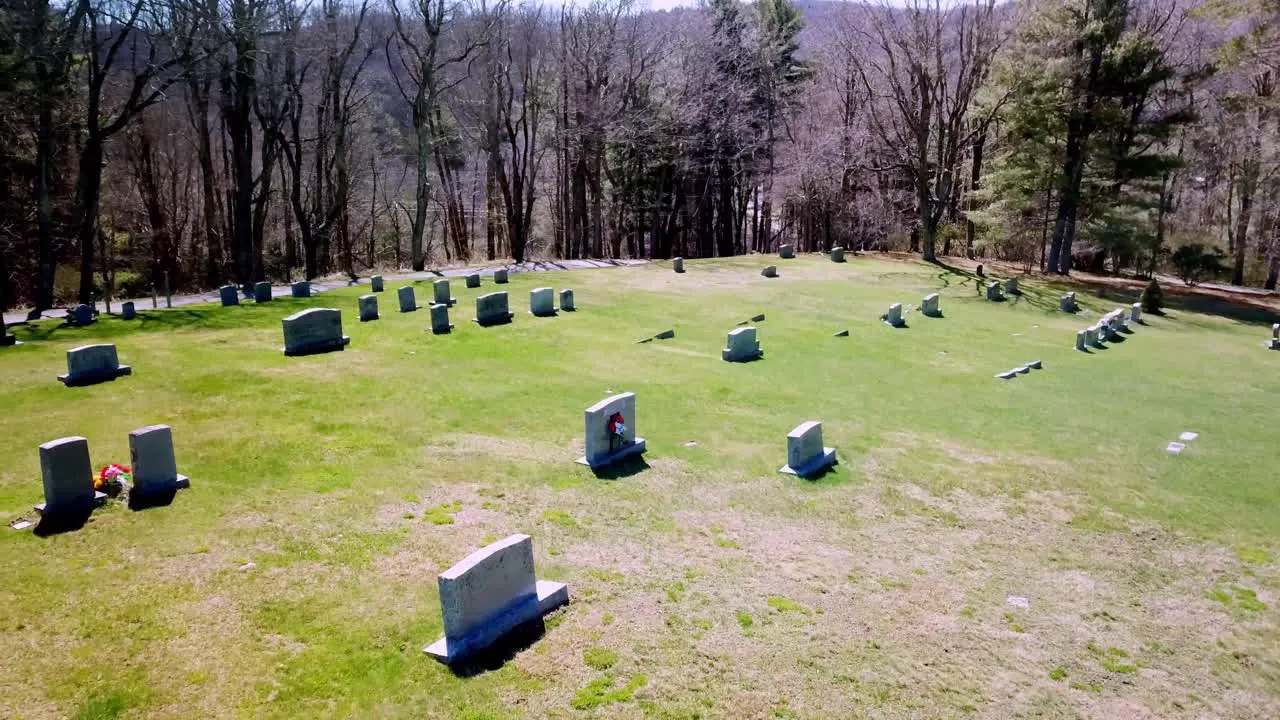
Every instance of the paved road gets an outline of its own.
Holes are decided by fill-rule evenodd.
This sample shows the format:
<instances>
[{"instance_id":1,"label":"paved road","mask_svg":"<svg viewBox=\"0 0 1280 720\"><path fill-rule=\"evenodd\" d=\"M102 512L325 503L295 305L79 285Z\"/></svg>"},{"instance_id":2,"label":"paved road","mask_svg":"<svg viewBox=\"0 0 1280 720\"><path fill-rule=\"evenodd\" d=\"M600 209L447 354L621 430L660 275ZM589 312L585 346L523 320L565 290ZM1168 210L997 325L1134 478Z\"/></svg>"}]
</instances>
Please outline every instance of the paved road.
<instances>
[{"instance_id":1,"label":"paved road","mask_svg":"<svg viewBox=\"0 0 1280 720\"><path fill-rule=\"evenodd\" d=\"M495 265L393 274L383 274L387 283L402 281L425 280L446 277L460 277L475 272L491 276L496 270L505 268L511 273L593 269L644 264L647 260L553 260L504 265ZM172 297L172 307L205 303L216 303L221 300L217 290L208 293L176 295ZM366 285L370 282L366 276L353 284L344 278L331 278L312 281L312 288L316 291L332 290L357 285ZM112 309L118 313L122 303L132 300L139 310L151 310L151 297L112 299ZM28 311L20 310L4 314L4 323L8 325L24 322ZM67 308L59 308L45 312L43 320L62 320ZM290 297L291 288L287 285L273 285L272 292L273 297ZM162 310L166 304L163 297L158 300ZM105 308L100 301L96 305L99 312Z\"/></svg>"}]
</instances>

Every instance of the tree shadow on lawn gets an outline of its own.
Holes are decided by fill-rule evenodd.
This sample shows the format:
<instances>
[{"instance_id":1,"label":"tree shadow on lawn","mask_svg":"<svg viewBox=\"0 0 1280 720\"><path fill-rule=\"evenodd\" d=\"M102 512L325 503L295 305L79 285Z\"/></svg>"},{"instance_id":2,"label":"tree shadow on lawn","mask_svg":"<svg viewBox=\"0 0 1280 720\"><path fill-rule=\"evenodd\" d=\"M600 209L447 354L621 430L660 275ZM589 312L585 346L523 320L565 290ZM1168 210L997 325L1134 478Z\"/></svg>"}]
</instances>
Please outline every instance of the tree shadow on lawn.
<instances>
[{"instance_id":1,"label":"tree shadow on lawn","mask_svg":"<svg viewBox=\"0 0 1280 720\"><path fill-rule=\"evenodd\" d=\"M238 329L262 326L266 323L307 308L325 306L314 303L314 299L277 298L261 307L253 303L230 307L210 306L138 311L136 320L125 321L117 315L99 314L97 322L83 327L45 321L15 324L8 326L23 341L55 341L70 340L82 335L88 340L112 339L137 333L166 332L185 329L206 330Z\"/></svg>"},{"instance_id":2,"label":"tree shadow on lawn","mask_svg":"<svg viewBox=\"0 0 1280 720\"><path fill-rule=\"evenodd\" d=\"M467 661L450 665L449 669L457 676L463 678L474 677L487 672L499 669L521 652L529 648L545 635L545 623L542 617L538 617L514 628L493 644L473 655Z\"/></svg>"}]
</instances>

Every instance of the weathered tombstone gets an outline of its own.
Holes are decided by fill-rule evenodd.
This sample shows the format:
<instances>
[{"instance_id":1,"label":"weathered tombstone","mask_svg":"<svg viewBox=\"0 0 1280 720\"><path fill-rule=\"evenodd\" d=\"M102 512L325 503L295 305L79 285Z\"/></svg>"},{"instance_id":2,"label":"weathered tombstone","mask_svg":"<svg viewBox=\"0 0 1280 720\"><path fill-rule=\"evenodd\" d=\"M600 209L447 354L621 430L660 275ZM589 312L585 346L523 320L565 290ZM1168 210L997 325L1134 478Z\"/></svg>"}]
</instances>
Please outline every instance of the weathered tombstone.
<instances>
[{"instance_id":1,"label":"weathered tombstone","mask_svg":"<svg viewBox=\"0 0 1280 720\"><path fill-rule=\"evenodd\" d=\"M1020 293L1017 278L1009 278L1005 280L1005 287L1004 289L1007 294L1016 295Z\"/></svg>"},{"instance_id":2,"label":"weathered tombstone","mask_svg":"<svg viewBox=\"0 0 1280 720\"><path fill-rule=\"evenodd\" d=\"M95 492L87 439L80 437L66 437L39 445L39 451L45 501L33 508L44 517L51 519L88 513L100 501L106 498L105 493Z\"/></svg>"},{"instance_id":3,"label":"weathered tombstone","mask_svg":"<svg viewBox=\"0 0 1280 720\"><path fill-rule=\"evenodd\" d=\"M921 305L921 313L929 317L941 317L942 314L939 305L939 294L933 293L924 298Z\"/></svg>"},{"instance_id":4,"label":"weathered tombstone","mask_svg":"<svg viewBox=\"0 0 1280 720\"><path fill-rule=\"evenodd\" d=\"M439 597L443 617L444 637L424 649L425 653L447 665L463 661L499 640L510 631L525 623L535 620L569 601L567 586L562 583L536 580L531 538L527 535L516 534L493 543L470 555L438 576Z\"/></svg>"},{"instance_id":5,"label":"weathered tombstone","mask_svg":"<svg viewBox=\"0 0 1280 720\"><path fill-rule=\"evenodd\" d=\"M1061 296L1059 305L1061 311L1072 313L1078 312L1079 308L1076 303L1075 294L1074 292L1070 292Z\"/></svg>"},{"instance_id":6,"label":"weathered tombstone","mask_svg":"<svg viewBox=\"0 0 1280 720\"><path fill-rule=\"evenodd\" d=\"M831 261L840 263L841 262L845 262L845 256L844 258L845 248L837 246L832 248L831 247L830 256Z\"/></svg>"},{"instance_id":7,"label":"weathered tombstone","mask_svg":"<svg viewBox=\"0 0 1280 720\"><path fill-rule=\"evenodd\" d=\"M1086 330L1082 330L1077 332L1075 348L1080 351L1086 351L1089 341L1088 334Z\"/></svg>"},{"instance_id":8,"label":"weathered tombstone","mask_svg":"<svg viewBox=\"0 0 1280 720\"><path fill-rule=\"evenodd\" d=\"M837 463L835 448L823 447L822 424L816 421L807 421L797 426L787 435L788 457L787 464L778 470L783 473L806 477L816 474Z\"/></svg>"},{"instance_id":9,"label":"weathered tombstone","mask_svg":"<svg viewBox=\"0 0 1280 720\"><path fill-rule=\"evenodd\" d=\"M768 278L774 278L778 276L777 270L776 266L769 265L765 267L761 272L761 276Z\"/></svg>"},{"instance_id":10,"label":"weathered tombstone","mask_svg":"<svg viewBox=\"0 0 1280 720\"><path fill-rule=\"evenodd\" d=\"M219 288L221 305L224 307L235 306L239 305L239 296L237 287L233 285L225 285Z\"/></svg>"},{"instance_id":11,"label":"weathered tombstone","mask_svg":"<svg viewBox=\"0 0 1280 720\"><path fill-rule=\"evenodd\" d=\"M675 337L675 332L672 328L667 330L663 331L654 336L655 339L671 339Z\"/></svg>"},{"instance_id":12,"label":"weathered tombstone","mask_svg":"<svg viewBox=\"0 0 1280 720\"><path fill-rule=\"evenodd\" d=\"M253 287L254 300L259 303L271 301L272 297L272 289L270 283L264 281L255 283Z\"/></svg>"},{"instance_id":13,"label":"weathered tombstone","mask_svg":"<svg viewBox=\"0 0 1280 720\"><path fill-rule=\"evenodd\" d=\"M509 311L508 296L506 292L494 292L476 297L476 316L473 321L484 327L509 323L515 315Z\"/></svg>"},{"instance_id":14,"label":"weathered tombstone","mask_svg":"<svg viewBox=\"0 0 1280 720\"><path fill-rule=\"evenodd\" d=\"M495 270L493 277L495 284L507 284L509 280L508 275L508 270L504 268Z\"/></svg>"},{"instance_id":15,"label":"weathered tombstone","mask_svg":"<svg viewBox=\"0 0 1280 720\"><path fill-rule=\"evenodd\" d=\"M291 284L291 297L296 298L309 298L311 295L311 284L307 281L299 281Z\"/></svg>"},{"instance_id":16,"label":"weathered tombstone","mask_svg":"<svg viewBox=\"0 0 1280 720\"><path fill-rule=\"evenodd\" d=\"M1015 370L1009 370L1010 371L995 374L995 378L1007 380L1016 378L1019 373Z\"/></svg>"},{"instance_id":17,"label":"weathered tombstone","mask_svg":"<svg viewBox=\"0 0 1280 720\"><path fill-rule=\"evenodd\" d=\"M1014 372L1020 374L1029 374L1031 369L1030 366L1022 366L1014 369Z\"/></svg>"},{"instance_id":18,"label":"weathered tombstone","mask_svg":"<svg viewBox=\"0 0 1280 720\"><path fill-rule=\"evenodd\" d=\"M1105 340L1103 325L1101 323L1093 325L1089 328L1090 336L1090 344L1095 347L1102 347Z\"/></svg>"},{"instance_id":19,"label":"weathered tombstone","mask_svg":"<svg viewBox=\"0 0 1280 720\"><path fill-rule=\"evenodd\" d=\"M12 346L22 344L7 329L2 316L0 316L0 347Z\"/></svg>"},{"instance_id":20,"label":"weathered tombstone","mask_svg":"<svg viewBox=\"0 0 1280 720\"><path fill-rule=\"evenodd\" d=\"M135 303L131 301L127 301L122 304L121 313L122 320L132 320L136 318L136 312Z\"/></svg>"},{"instance_id":21,"label":"weathered tombstone","mask_svg":"<svg viewBox=\"0 0 1280 720\"><path fill-rule=\"evenodd\" d=\"M67 386L83 386L116 379L118 377L131 374L131 367L119 363L115 344L94 344L75 348L67 352L68 373L57 378Z\"/></svg>"},{"instance_id":22,"label":"weathered tombstone","mask_svg":"<svg viewBox=\"0 0 1280 720\"><path fill-rule=\"evenodd\" d=\"M378 300L377 296L372 294L359 296L359 321L364 322L371 321L379 319Z\"/></svg>"},{"instance_id":23,"label":"weathered tombstone","mask_svg":"<svg viewBox=\"0 0 1280 720\"><path fill-rule=\"evenodd\" d=\"M576 310L574 299L574 293L572 289L562 289L559 294L560 296L560 311L571 312Z\"/></svg>"},{"instance_id":24,"label":"weathered tombstone","mask_svg":"<svg viewBox=\"0 0 1280 720\"><path fill-rule=\"evenodd\" d=\"M1000 283L993 281L986 285L986 298L990 301L1000 301L1004 299Z\"/></svg>"},{"instance_id":25,"label":"weathered tombstone","mask_svg":"<svg viewBox=\"0 0 1280 720\"><path fill-rule=\"evenodd\" d=\"M530 295L530 314L539 317L547 317L556 315L557 313L554 303L553 289L548 287L542 287L531 290Z\"/></svg>"},{"instance_id":26,"label":"weathered tombstone","mask_svg":"<svg viewBox=\"0 0 1280 720\"><path fill-rule=\"evenodd\" d=\"M748 326L734 329L728 333L726 348L722 349L722 360L730 362L745 362L761 358L763 353L756 335L756 328Z\"/></svg>"},{"instance_id":27,"label":"weathered tombstone","mask_svg":"<svg viewBox=\"0 0 1280 720\"><path fill-rule=\"evenodd\" d=\"M576 461L580 464L587 465L594 469L602 468L618 461L625 457L646 452L645 438L637 437L635 428L636 397L633 392L625 392L602 400L585 410L585 454Z\"/></svg>"},{"instance_id":28,"label":"weathered tombstone","mask_svg":"<svg viewBox=\"0 0 1280 720\"><path fill-rule=\"evenodd\" d=\"M1032 369L1038 370L1043 368L1042 361L1038 360L1027 363L1026 367Z\"/></svg>"},{"instance_id":29,"label":"weathered tombstone","mask_svg":"<svg viewBox=\"0 0 1280 720\"><path fill-rule=\"evenodd\" d=\"M446 279L438 279L433 282L433 304L442 304L451 307L456 303L456 299L450 295L449 281Z\"/></svg>"},{"instance_id":30,"label":"weathered tombstone","mask_svg":"<svg viewBox=\"0 0 1280 720\"><path fill-rule=\"evenodd\" d=\"M849 337L849 329L843 329L833 334L833 337Z\"/></svg>"},{"instance_id":31,"label":"weathered tombstone","mask_svg":"<svg viewBox=\"0 0 1280 720\"><path fill-rule=\"evenodd\" d=\"M889 307L888 311L884 317L884 322L888 325L896 328L901 327L905 324L902 315L902 305L898 302Z\"/></svg>"},{"instance_id":32,"label":"weathered tombstone","mask_svg":"<svg viewBox=\"0 0 1280 720\"><path fill-rule=\"evenodd\" d=\"M144 427L130 432L129 441L133 487L131 494L140 496L161 495L189 487L189 479L177 472L171 428L163 424Z\"/></svg>"},{"instance_id":33,"label":"weathered tombstone","mask_svg":"<svg viewBox=\"0 0 1280 720\"><path fill-rule=\"evenodd\" d=\"M1129 316L1124 307L1116 309L1113 313L1115 320L1114 325L1119 331L1130 332L1129 323Z\"/></svg>"},{"instance_id":34,"label":"weathered tombstone","mask_svg":"<svg viewBox=\"0 0 1280 720\"><path fill-rule=\"evenodd\" d=\"M1280 350L1280 324L1274 324L1272 329L1273 335L1270 344L1270 348L1274 350Z\"/></svg>"},{"instance_id":35,"label":"weathered tombstone","mask_svg":"<svg viewBox=\"0 0 1280 720\"><path fill-rule=\"evenodd\" d=\"M481 281L479 273L473 272L465 276L466 288L477 288L481 286Z\"/></svg>"},{"instance_id":36,"label":"weathered tombstone","mask_svg":"<svg viewBox=\"0 0 1280 720\"><path fill-rule=\"evenodd\" d=\"M672 264L674 272L679 273L685 273L684 262L684 257L677 257L672 259Z\"/></svg>"},{"instance_id":37,"label":"weathered tombstone","mask_svg":"<svg viewBox=\"0 0 1280 720\"><path fill-rule=\"evenodd\" d=\"M437 303L430 306L430 315L433 334L449 334L454 327L449 321L448 310L450 306L443 304Z\"/></svg>"},{"instance_id":38,"label":"weathered tombstone","mask_svg":"<svg viewBox=\"0 0 1280 720\"><path fill-rule=\"evenodd\" d=\"M1130 318L1131 322L1138 323L1142 323L1142 306L1140 302L1138 303L1133 303L1131 307L1131 313Z\"/></svg>"},{"instance_id":39,"label":"weathered tombstone","mask_svg":"<svg viewBox=\"0 0 1280 720\"><path fill-rule=\"evenodd\" d=\"M286 317L282 321L285 344L283 351L286 356L299 356L343 350L350 341L349 337L342 335L341 314L340 310L332 308L310 308Z\"/></svg>"},{"instance_id":40,"label":"weathered tombstone","mask_svg":"<svg viewBox=\"0 0 1280 720\"><path fill-rule=\"evenodd\" d=\"M403 286L398 289L399 310L403 313L415 311L417 309L415 293L413 286Z\"/></svg>"},{"instance_id":41,"label":"weathered tombstone","mask_svg":"<svg viewBox=\"0 0 1280 720\"><path fill-rule=\"evenodd\" d=\"M779 248L779 255L781 259L792 259L795 257L794 246L790 244L782 244Z\"/></svg>"},{"instance_id":42,"label":"weathered tombstone","mask_svg":"<svg viewBox=\"0 0 1280 720\"><path fill-rule=\"evenodd\" d=\"M93 323L95 320L93 307L86 304L79 304L71 311L71 324L78 326L86 326Z\"/></svg>"},{"instance_id":43,"label":"weathered tombstone","mask_svg":"<svg viewBox=\"0 0 1280 720\"><path fill-rule=\"evenodd\" d=\"M984 267L982 264L978 264L976 268L976 273L977 277L981 278L985 277L984 271Z\"/></svg>"},{"instance_id":44,"label":"weathered tombstone","mask_svg":"<svg viewBox=\"0 0 1280 720\"><path fill-rule=\"evenodd\" d=\"M375 275L371 277L371 288L374 293L379 293L384 291L384 279L382 275Z\"/></svg>"}]
</instances>

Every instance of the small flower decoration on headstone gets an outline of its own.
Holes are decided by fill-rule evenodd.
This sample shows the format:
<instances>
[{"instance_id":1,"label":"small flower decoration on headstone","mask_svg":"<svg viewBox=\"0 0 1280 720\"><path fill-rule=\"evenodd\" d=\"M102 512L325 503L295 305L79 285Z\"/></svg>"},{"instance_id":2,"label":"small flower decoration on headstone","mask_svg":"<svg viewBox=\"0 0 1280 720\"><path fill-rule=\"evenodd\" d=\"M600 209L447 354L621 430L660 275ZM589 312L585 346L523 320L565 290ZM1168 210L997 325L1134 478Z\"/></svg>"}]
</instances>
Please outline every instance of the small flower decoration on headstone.
<instances>
[{"instance_id":1,"label":"small flower decoration on headstone","mask_svg":"<svg viewBox=\"0 0 1280 720\"><path fill-rule=\"evenodd\" d=\"M113 497L119 494L123 489L125 484L131 482L131 472L128 467L116 464L112 464L102 468L98 476L94 481L94 489L105 493Z\"/></svg>"},{"instance_id":2,"label":"small flower decoration on headstone","mask_svg":"<svg viewBox=\"0 0 1280 720\"><path fill-rule=\"evenodd\" d=\"M622 447L625 443L625 433L626 429L625 420L621 413L615 413L608 418L607 427L610 438L610 446L611 450Z\"/></svg>"}]
</instances>

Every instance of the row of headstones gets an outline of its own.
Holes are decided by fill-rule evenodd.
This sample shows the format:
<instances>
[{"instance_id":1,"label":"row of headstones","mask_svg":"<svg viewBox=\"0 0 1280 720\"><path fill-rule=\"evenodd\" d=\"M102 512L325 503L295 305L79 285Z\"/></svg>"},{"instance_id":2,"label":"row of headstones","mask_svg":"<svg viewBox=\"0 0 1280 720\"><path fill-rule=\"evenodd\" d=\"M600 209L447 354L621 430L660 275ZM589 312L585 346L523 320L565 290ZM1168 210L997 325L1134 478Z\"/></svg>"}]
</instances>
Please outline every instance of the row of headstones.
<instances>
[{"instance_id":1,"label":"row of headstones","mask_svg":"<svg viewBox=\"0 0 1280 720\"><path fill-rule=\"evenodd\" d=\"M1020 291L1017 278L1008 278L1002 282L997 280L993 280L988 282L985 287L986 295L987 300L997 302L1005 300L1005 294L1012 295L1019 295ZM978 283L981 288L982 282L979 278Z\"/></svg>"},{"instance_id":2,"label":"row of headstones","mask_svg":"<svg viewBox=\"0 0 1280 720\"><path fill-rule=\"evenodd\" d=\"M86 514L105 498L104 494L95 490L88 441L78 436L58 439L39 446L44 501L34 509L51 522ZM189 479L177 472L171 429L168 425L151 425L129 433L130 460L133 486L130 490L130 501L166 495L190 486Z\"/></svg>"},{"instance_id":3,"label":"row of headstones","mask_svg":"<svg viewBox=\"0 0 1280 720\"><path fill-rule=\"evenodd\" d=\"M219 289L220 301L223 306L234 306L239 304L239 293L237 287L233 285L224 285ZM269 282L263 281L254 284L252 294L255 302L269 302L272 298L272 286ZM311 283L307 281L299 281L290 284L292 298L311 298ZM477 271L464 276L467 288L476 288L481 286L481 276ZM376 293L383 292L385 285L383 275L375 275L371 277L372 291ZM499 269L494 272L494 282L498 284L506 284L509 280L508 269ZM132 308L132 303L127 303L128 307Z\"/></svg>"},{"instance_id":4,"label":"row of headstones","mask_svg":"<svg viewBox=\"0 0 1280 720\"><path fill-rule=\"evenodd\" d=\"M1075 344L1077 350L1086 351L1090 347L1102 347L1104 343L1113 339L1123 332L1131 332L1129 323L1142 323L1142 316L1141 303L1135 303L1129 308L1118 308L1104 315L1100 321L1077 333Z\"/></svg>"}]
</instances>

